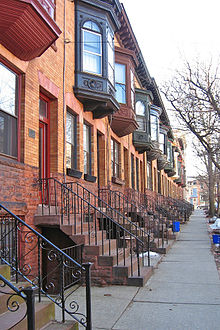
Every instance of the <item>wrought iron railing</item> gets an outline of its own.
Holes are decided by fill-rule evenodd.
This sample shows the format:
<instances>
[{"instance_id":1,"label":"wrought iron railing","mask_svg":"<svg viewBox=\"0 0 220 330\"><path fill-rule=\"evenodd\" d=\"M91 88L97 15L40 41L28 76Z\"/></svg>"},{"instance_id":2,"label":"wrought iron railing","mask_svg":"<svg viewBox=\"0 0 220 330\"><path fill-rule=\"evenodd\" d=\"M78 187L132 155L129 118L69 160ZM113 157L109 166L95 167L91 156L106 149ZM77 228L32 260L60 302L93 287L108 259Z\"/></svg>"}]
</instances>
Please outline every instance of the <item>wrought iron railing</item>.
<instances>
[{"instance_id":1,"label":"wrought iron railing","mask_svg":"<svg viewBox=\"0 0 220 330\"><path fill-rule=\"evenodd\" d=\"M114 209L118 210L119 212L128 217L138 225L136 226L143 228L146 233L151 234L152 232L152 227L149 215L147 209L144 205L144 201L143 203L138 203L137 201L133 201L132 199L127 197L126 195L119 191L112 190L105 188L101 189L99 189L99 195L102 200L103 200Z\"/></svg>"},{"instance_id":2,"label":"wrought iron railing","mask_svg":"<svg viewBox=\"0 0 220 330\"><path fill-rule=\"evenodd\" d=\"M78 183L67 183L63 184L53 178L40 180L41 191L41 195L49 197L46 204L42 196L42 214L51 214L53 213L61 216L61 225L71 225L73 229L73 234L86 235L88 245L101 245L101 255L116 255L116 265L122 264L129 267L130 271L129 275L133 276L136 266L139 277L141 272L140 254L149 250L149 236L146 232L147 241L145 245L143 238L144 231L122 214L103 201L97 196ZM128 255L128 249L130 252Z\"/></svg>"},{"instance_id":3,"label":"wrought iron railing","mask_svg":"<svg viewBox=\"0 0 220 330\"><path fill-rule=\"evenodd\" d=\"M65 314L67 314L77 321L88 330L91 329L91 308L90 285L90 263L82 265L76 261L42 235L27 224L21 219L7 209L7 208L0 204L0 223L1 232L0 251L1 263L9 265L12 271L13 276L17 284L20 279L24 279L37 289L39 303L43 295L47 297L59 307L62 309L62 321L65 322ZM71 274L72 278L72 286L86 283L86 293L87 291L86 302L87 308L86 313L81 312L79 304L75 300L71 300L71 295L75 289L66 291L64 290L66 286L65 279L65 273Z\"/></svg>"},{"instance_id":4,"label":"wrought iron railing","mask_svg":"<svg viewBox=\"0 0 220 330\"><path fill-rule=\"evenodd\" d=\"M0 293L8 296L8 299L6 301L6 306L1 306L3 311L7 310L16 314L16 321L12 322L9 329L14 329L15 326L19 324L27 317L27 330L35 330L35 309L34 290L32 287L20 288L15 287L13 284L0 274ZM22 308L24 304L26 308Z\"/></svg>"}]
</instances>

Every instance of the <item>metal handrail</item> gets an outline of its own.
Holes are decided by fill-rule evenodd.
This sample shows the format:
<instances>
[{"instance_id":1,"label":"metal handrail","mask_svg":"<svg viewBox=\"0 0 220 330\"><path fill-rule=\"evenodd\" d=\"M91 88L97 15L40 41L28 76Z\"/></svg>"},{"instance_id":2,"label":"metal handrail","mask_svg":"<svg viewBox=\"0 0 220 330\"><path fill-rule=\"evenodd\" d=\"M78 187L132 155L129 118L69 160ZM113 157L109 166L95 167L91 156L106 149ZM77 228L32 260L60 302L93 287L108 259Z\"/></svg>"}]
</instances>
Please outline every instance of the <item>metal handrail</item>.
<instances>
[{"instance_id":1,"label":"metal handrail","mask_svg":"<svg viewBox=\"0 0 220 330\"><path fill-rule=\"evenodd\" d=\"M135 229L139 230L145 234L146 236L150 234L146 232L145 231L145 230L130 220L123 214L114 208L109 204L89 190L79 183L77 182L68 182L64 185L75 184L80 187L88 193L92 195L98 202L97 204L101 203L103 208L103 206L107 207L105 208L115 213L120 217L124 218L131 226L135 227ZM136 237L136 235L134 235L127 230L121 226L129 235L131 234L135 239ZM104 212L102 213L108 217L110 217ZM138 240L143 243L141 239ZM113 218L112 220L115 222L115 221Z\"/></svg>"},{"instance_id":2,"label":"metal handrail","mask_svg":"<svg viewBox=\"0 0 220 330\"><path fill-rule=\"evenodd\" d=\"M1 227L1 261L9 266L15 274L16 282L18 283L19 276L37 288L39 303L41 300L42 293L43 294L62 309L62 321L65 322L65 312L82 325L88 330L92 329L91 320L91 299L87 304L90 308L86 311L86 315L78 312L79 308L77 304L77 310L73 311L68 309L66 306L66 299L64 291L65 284L64 281L64 273L66 269L71 269L75 276L72 284L79 283L83 277L82 273L85 272L86 284L86 291L90 293L90 269L91 263L81 265L49 240L5 207L4 205L0 204L0 210L4 210L4 212L0 213L0 219L2 216ZM47 273L45 277L42 276L42 255L45 251L48 262L55 262L56 264L55 270L59 271L59 284L57 288L52 279L48 278L53 275L52 271ZM9 241L13 241L13 247L12 251L7 245ZM32 265L29 261L33 261L32 257L34 261ZM7 226L10 226L8 231ZM71 295L68 292L68 297ZM91 298L86 297L87 300Z\"/></svg>"},{"instance_id":3,"label":"metal handrail","mask_svg":"<svg viewBox=\"0 0 220 330\"><path fill-rule=\"evenodd\" d=\"M125 227L125 223L126 223L133 227L134 224L116 210L112 209L108 204L103 201L102 208L98 202L98 196L90 194L89 189L88 192L90 197L95 196L96 203L86 198L85 194L86 190L84 190L84 194L81 195L68 186L69 184L60 182L54 178L50 178L46 179L41 179L40 181L42 200L42 214L44 211L44 205L47 204L49 215L53 206L53 211L61 216L61 225L72 225L74 230L74 234L79 234L88 236L88 245L91 245L92 241L98 246L98 235L100 230L101 238L101 250L100 252L103 256L107 253L110 257L112 254L112 239L116 239L116 249L117 265L119 265L119 257L122 256L124 266L129 262L131 276L133 276L133 268L134 258L137 258L138 270L138 275L140 275L139 254L144 252L144 244L141 238L140 238ZM126 253L128 239L130 243L130 252L129 257ZM111 216L111 211L119 217L118 221ZM108 208L109 214L103 210L104 206ZM87 217L87 221L85 223L85 217ZM118 223L121 219L122 223ZM108 251L106 251L105 246Z\"/></svg>"},{"instance_id":4,"label":"metal handrail","mask_svg":"<svg viewBox=\"0 0 220 330\"><path fill-rule=\"evenodd\" d=\"M4 283L5 284L0 284L0 288L5 288L3 287L8 286L14 292L8 292L1 290L0 289L0 293L9 295L9 297L7 300L7 309L12 312L16 312L19 311L20 305L20 303L16 300L16 296L20 297L25 301L26 305L26 311L22 318L14 324L13 323L13 328L24 320L27 315L27 329L30 330L35 330L35 316L34 318L35 310L34 289L35 288L29 287L19 289L16 287L9 281L3 276L0 273L0 281Z\"/></svg>"}]
</instances>

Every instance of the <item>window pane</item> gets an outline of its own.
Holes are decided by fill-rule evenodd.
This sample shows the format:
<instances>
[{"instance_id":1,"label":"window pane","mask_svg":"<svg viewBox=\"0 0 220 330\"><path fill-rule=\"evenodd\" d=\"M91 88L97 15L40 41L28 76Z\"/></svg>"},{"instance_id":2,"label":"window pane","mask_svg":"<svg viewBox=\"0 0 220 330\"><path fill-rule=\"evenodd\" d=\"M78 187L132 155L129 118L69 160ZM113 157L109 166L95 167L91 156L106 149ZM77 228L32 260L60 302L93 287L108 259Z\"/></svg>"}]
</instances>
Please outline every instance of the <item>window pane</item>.
<instances>
[{"instance_id":1,"label":"window pane","mask_svg":"<svg viewBox=\"0 0 220 330\"><path fill-rule=\"evenodd\" d=\"M84 52L83 57L83 70L88 72L97 74L101 74L101 58L100 56L89 53Z\"/></svg>"},{"instance_id":2,"label":"window pane","mask_svg":"<svg viewBox=\"0 0 220 330\"><path fill-rule=\"evenodd\" d=\"M114 70L109 63L108 68L108 76L109 80L112 84L113 86L114 84Z\"/></svg>"},{"instance_id":3,"label":"window pane","mask_svg":"<svg viewBox=\"0 0 220 330\"><path fill-rule=\"evenodd\" d=\"M41 99L39 101L39 113L40 117L48 118L46 117L48 116L47 109L47 104L49 104L45 101Z\"/></svg>"},{"instance_id":4,"label":"window pane","mask_svg":"<svg viewBox=\"0 0 220 330\"><path fill-rule=\"evenodd\" d=\"M123 85L116 83L115 87L116 89L116 98L119 103L127 104L126 103L126 92L125 85Z\"/></svg>"},{"instance_id":5,"label":"window pane","mask_svg":"<svg viewBox=\"0 0 220 330\"><path fill-rule=\"evenodd\" d=\"M83 126L83 141L84 159L84 173L86 174L90 174L91 163L91 159L90 144L91 144L90 137L90 127L85 124Z\"/></svg>"},{"instance_id":6,"label":"window pane","mask_svg":"<svg viewBox=\"0 0 220 330\"><path fill-rule=\"evenodd\" d=\"M116 63L115 66L115 79L117 83L124 84L124 86L126 82L125 79L125 65L123 64Z\"/></svg>"},{"instance_id":7,"label":"window pane","mask_svg":"<svg viewBox=\"0 0 220 330\"><path fill-rule=\"evenodd\" d=\"M0 111L0 153L2 153L16 157L17 155L17 119Z\"/></svg>"},{"instance_id":8,"label":"window pane","mask_svg":"<svg viewBox=\"0 0 220 330\"><path fill-rule=\"evenodd\" d=\"M66 141L71 144L74 145L74 117L68 113L67 112L66 123Z\"/></svg>"},{"instance_id":9,"label":"window pane","mask_svg":"<svg viewBox=\"0 0 220 330\"><path fill-rule=\"evenodd\" d=\"M83 33L84 39L83 37L84 43L84 51L92 52L93 53L101 55L101 36L97 34L87 31L83 31Z\"/></svg>"},{"instance_id":10,"label":"window pane","mask_svg":"<svg viewBox=\"0 0 220 330\"><path fill-rule=\"evenodd\" d=\"M146 131L146 120L144 116L137 116L136 119L139 126L137 130L140 131Z\"/></svg>"},{"instance_id":11,"label":"window pane","mask_svg":"<svg viewBox=\"0 0 220 330\"><path fill-rule=\"evenodd\" d=\"M160 132L159 137L160 149L164 154L165 148L165 135L161 133Z\"/></svg>"},{"instance_id":12,"label":"window pane","mask_svg":"<svg viewBox=\"0 0 220 330\"><path fill-rule=\"evenodd\" d=\"M151 139L155 141L158 141L158 118L156 116L152 115L150 116L151 124Z\"/></svg>"},{"instance_id":13,"label":"window pane","mask_svg":"<svg viewBox=\"0 0 220 330\"><path fill-rule=\"evenodd\" d=\"M141 101L137 101L135 106L136 114L139 115L144 116L145 114L145 106L143 102Z\"/></svg>"},{"instance_id":14,"label":"window pane","mask_svg":"<svg viewBox=\"0 0 220 330\"><path fill-rule=\"evenodd\" d=\"M72 145L70 143L66 143L66 167L68 168L72 168Z\"/></svg>"},{"instance_id":15,"label":"window pane","mask_svg":"<svg viewBox=\"0 0 220 330\"><path fill-rule=\"evenodd\" d=\"M16 85L17 75L15 74L7 68L2 64L0 62L0 109L12 115L16 115L17 114L16 107Z\"/></svg>"},{"instance_id":16,"label":"window pane","mask_svg":"<svg viewBox=\"0 0 220 330\"><path fill-rule=\"evenodd\" d=\"M100 30L97 24L91 21L88 21L84 23L83 27L97 32L100 32Z\"/></svg>"}]
</instances>

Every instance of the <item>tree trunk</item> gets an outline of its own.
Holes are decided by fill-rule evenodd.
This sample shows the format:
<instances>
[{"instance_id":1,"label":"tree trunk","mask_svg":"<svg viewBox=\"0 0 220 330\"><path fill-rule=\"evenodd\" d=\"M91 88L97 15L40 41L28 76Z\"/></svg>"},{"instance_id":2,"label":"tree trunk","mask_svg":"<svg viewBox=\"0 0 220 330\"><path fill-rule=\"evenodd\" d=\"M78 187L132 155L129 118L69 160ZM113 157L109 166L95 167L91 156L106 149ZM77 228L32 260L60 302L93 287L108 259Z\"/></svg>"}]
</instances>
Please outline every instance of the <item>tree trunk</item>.
<instances>
[{"instance_id":1,"label":"tree trunk","mask_svg":"<svg viewBox=\"0 0 220 330\"><path fill-rule=\"evenodd\" d=\"M215 215L214 195L214 176L212 164L211 156L212 155L208 154L208 168L209 186L209 216L212 217Z\"/></svg>"}]
</instances>

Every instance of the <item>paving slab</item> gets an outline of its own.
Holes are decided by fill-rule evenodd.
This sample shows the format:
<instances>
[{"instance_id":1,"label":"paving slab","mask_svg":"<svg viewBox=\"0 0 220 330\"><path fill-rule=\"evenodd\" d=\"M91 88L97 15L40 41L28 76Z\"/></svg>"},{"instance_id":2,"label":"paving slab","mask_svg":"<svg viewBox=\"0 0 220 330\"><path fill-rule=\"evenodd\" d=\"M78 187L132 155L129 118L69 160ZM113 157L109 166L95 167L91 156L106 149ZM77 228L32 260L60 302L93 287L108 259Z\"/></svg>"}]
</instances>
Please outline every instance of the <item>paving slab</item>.
<instances>
[{"instance_id":1,"label":"paving slab","mask_svg":"<svg viewBox=\"0 0 220 330\"><path fill-rule=\"evenodd\" d=\"M139 288L124 286L113 286L100 288L92 287L92 308L93 330L126 330L193 330L197 329L202 330L220 330L220 281L213 256L211 252L211 245L207 229L207 224L206 219L202 211L195 211L189 222L181 226L181 231L176 242L156 268L152 277L143 288ZM74 298L80 305L81 311L85 311L85 288L80 288L74 294Z\"/></svg>"}]
</instances>

